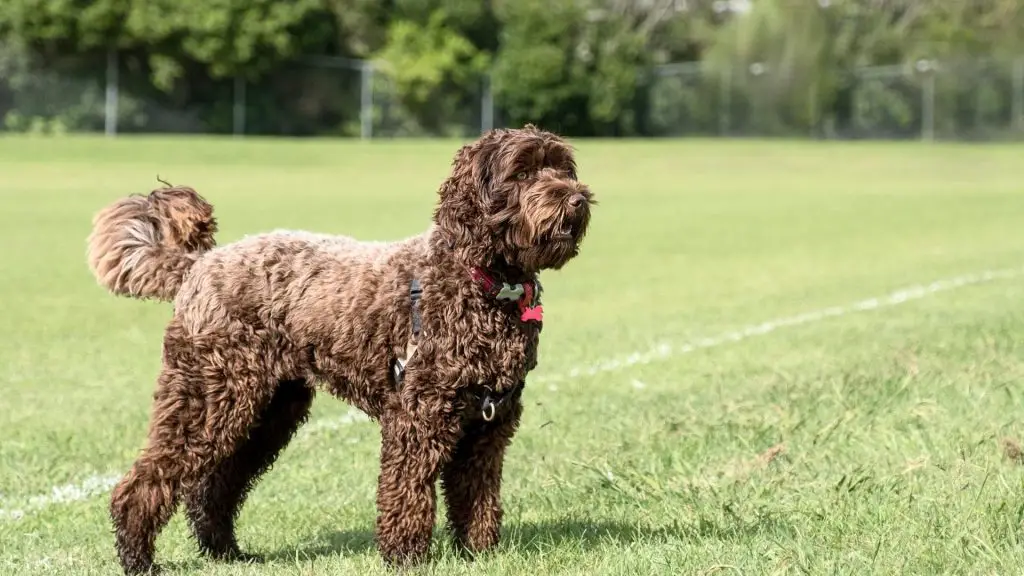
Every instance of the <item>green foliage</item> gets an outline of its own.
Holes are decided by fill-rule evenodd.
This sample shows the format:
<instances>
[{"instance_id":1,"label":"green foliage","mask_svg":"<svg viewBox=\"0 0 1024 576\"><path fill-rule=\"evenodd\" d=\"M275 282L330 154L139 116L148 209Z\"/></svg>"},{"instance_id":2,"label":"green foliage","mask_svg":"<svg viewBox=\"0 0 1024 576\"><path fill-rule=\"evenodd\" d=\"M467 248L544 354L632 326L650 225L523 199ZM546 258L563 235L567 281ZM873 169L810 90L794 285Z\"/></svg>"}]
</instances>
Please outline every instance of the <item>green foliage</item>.
<instances>
[{"instance_id":1,"label":"green foliage","mask_svg":"<svg viewBox=\"0 0 1024 576\"><path fill-rule=\"evenodd\" d=\"M592 122L613 132L621 131L632 134L635 130L632 119L622 112L629 112L629 104L635 97L642 71L646 69L645 38L621 20L603 21L590 31L589 44L596 48L590 72L587 76L588 113Z\"/></svg>"},{"instance_id":2,"label":"green foliage","mask_svg":"<svg viewBox=\"0 0 1024 576\"><path fill-rule=\"evenodd\" d=\"M571 126L581 121L573 107L574 101L584 99L586 77L582 66L591 56L588 45L575 42L581 33L583 13L577 4L544 0L516 0L499 5L498 17L502 24L501 47L496 57L493 80L496 98L508 115L511 124L519 124L531 121L546 125L560 122Z\"/></svg>"},{"instance_id":3,"label":"green foliage","mask_svg":"<svg viewBox=\"0 0 1024 576\"><path fill-rule=\"evenodd\" d=\"M631 134L637 131L631 107L649 63L646 51L648 47L645 32L630 19L581 3L522 0L503 4L498 14L502 25L502 43L496 59L494 77L498 100L505 109L511 124L536 122L576 134Z\"/></svg>"},{"instance_id":4,"label":"green foliage","mask_svg":"<svg viewBox=\"0 0 1024 576\"><path fill-rule=\"evenodd\" d=\"M193 63L201 64L207 73L215 78L239 74L254 76L278 66L297 55L323 47L332 30L321 23L330 15L319 0L101 0L5 0L5 10L0 11L0 42L22 44L53 56L69 58L95 52L102 57L109 48L136 50L148 56L154 86L166 90L184 75L184 68ZM97 67L101 57L81 65Z\"/></svg>"},{"instance_id":5,"label":"green foliage","mask_svg":"<svg viewBox=\"0 0 1024 576\"><path fill-rule=\"evenodd\" d=\"M0 102L5 87L10 103L5 110L0 107L0 126L7 131L39 134L62 133L71 130L96 130L103 128L103 91L100 85L87 78L49 72L40 74L29 52L22 47L12 46L0 46Z\"/></svg>"},{"instance_id":6,"label":"green foliage","mask_svg":"<svg viewBox=\"0 0 1024 576\"><path fill-rule=\"evenodd\" d=\"M87 50L117 42L121 37L122 23L132 0L4 0L0 15L0 41L18 41L29 45L61 52Z\"/></svg>"},{"instance_id":7,"label":"green foliage","mask_svg":"<svg viewBox=\"0 0 1024 576\"><path fill-rule=\"evenodd\" d=\"M377 67L389 77L399 100L424 129L433 133L443 133L445 128L438 123L464 109L468 103L463 96L470 94L480 94L478 89L489 63L488 55L475 47L471 42L448 27L446 13L439 10L432 12L424 25L411 20L397 20L391 24L386 47L379 54Z\"/></svg>"},{"instance_id":8,"label":"green foliage","mask_svg":"<svg viewBox=\"0 0 1024 576\"><path fill-rule=\"evenodd\" d=\"M334 42L342 54L359 57L368 57L384 43L388 18L387 3L379 0L323 0L323 5L332 15L324 21L332 23Z\"/></svg>"},{"instance_id":9,"label":"green foliage","mask_svg":"<svg viewBox=\"0 0 1024 576\"><path fill-rule=\"evenodd\" d=\"M535 122L571 135L625 136L734 131L761 134L811 134L830 126L857 131L884 121L911 132L921 124L921 78L908 73L864 85L860 73L864 66L909 65L922 58L949 63L965 57L993 57L997 65L975 79L963 65L956 68L962 87L947 69L937 71L938 106L947 123L940 131L1003 121L1013 107L1010 61L1024 54L1024 4L1016 0L882 2L877 0L755 0L744 14L722 9L740 4L710 0L492 0L3 0L0 14L0 50L32 53L34 69L0 75L0 118L13 110L9 126L28 126L26 118L60 118L69 131L94 129L103 117L94 88L63 92L55 85L68 81L93 86L105 76L108 51L117 50L126 125L146 129L156 117L187 118L188 130L228 130L232 122L234 78L243 78L250 87L246 109L261 115L250 123L270 132L353 134L358 123L359 69L350 65L313 73L300 62L305 55L373 59L377 72L374 83L375 125L388 134L472 135L479 127L482 90L490 77L500 124ZM656 67L671 62L700 62L700 69L675 78ZM40 90L55 95L39 100Z\"/></svg>"},{"instance_id":10,"label":"green foliage","mask_svg":"<svg viewBox=\"0 0 1024 576\"><path fill-rule=\"evenodd\" d=\"M293 0L286 2L275 0L132 0L126 17L125 28L129 46L155 47L150 62L164 86L181 73L180 61L203 63L214 78L240 75L253 76L278 66L324 39L327 31L317 22L327 16L319 0Z\"/></svg>"},{"instance_id":11,"label":"green foliage","mask_svg":"<svg viewBox=\"0 0 1024 576\"><path fill-rule=\"evenodd\" d=\"M919 107L914 97L918 90L908 90L899 84L892 85L877 78L860 83L855 101L855 115L856 121L855 130L865 133L878 133L884 126L898 131L896 135L910 135L919 129Z\"/></svg>"}]
</instances>

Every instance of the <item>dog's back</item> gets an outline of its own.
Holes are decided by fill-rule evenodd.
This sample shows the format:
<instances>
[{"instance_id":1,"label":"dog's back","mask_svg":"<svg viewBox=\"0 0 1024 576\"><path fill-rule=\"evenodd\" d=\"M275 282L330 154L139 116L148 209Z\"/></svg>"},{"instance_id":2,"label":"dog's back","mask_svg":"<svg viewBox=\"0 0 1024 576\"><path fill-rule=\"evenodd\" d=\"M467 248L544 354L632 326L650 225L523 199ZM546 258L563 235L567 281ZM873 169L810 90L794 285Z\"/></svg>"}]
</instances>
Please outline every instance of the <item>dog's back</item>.
<instances>
[{"instance_id":1,"label":"dog's back","mask_svg":"<svg viewBox=\"0 0 1024 576\"><path fill-rule=\"evenodd\" d=\"M366 314L357 312L381 304L390 310L392 302L378 302L388 298L396 283L396 269L420 260L417 256L426 249L425 234L393 242L363 241L348 236L280 230L246 237L205 253L191 269L175 299L176 313L188 333L206 332L215 326L237 321L252 327L274 331L299 342L314 340L321 335L337 338L341 318L364 319ZM360 326L362 330L385 327Z\"/></svg>"},{"instance_id":2,"label":"dog's back","mask_svg":"<svg viewBox=\"0 0 1024 576\"><path fill-rule=\"evenodd\" d=\"M116 294L136 298L153 298L174 302L174 315L165 335L165 350L196 354L212 345L234 347L249 346L252 358L280 379L327 379L339 386L368 386L388 376L386 364L372 360L393 355L393 347L408 339L409 281L426 257L432 227L420 235L392 242L362 241L348 236L281 230L248 236L226 245L215 246L213 235L217 228L211 205L189 187L161 189L115 201L97 215L89 243L89 264L99 283ZM273 358L253 352L260 349L275 350Z\"/></svg>"}]
</instances>

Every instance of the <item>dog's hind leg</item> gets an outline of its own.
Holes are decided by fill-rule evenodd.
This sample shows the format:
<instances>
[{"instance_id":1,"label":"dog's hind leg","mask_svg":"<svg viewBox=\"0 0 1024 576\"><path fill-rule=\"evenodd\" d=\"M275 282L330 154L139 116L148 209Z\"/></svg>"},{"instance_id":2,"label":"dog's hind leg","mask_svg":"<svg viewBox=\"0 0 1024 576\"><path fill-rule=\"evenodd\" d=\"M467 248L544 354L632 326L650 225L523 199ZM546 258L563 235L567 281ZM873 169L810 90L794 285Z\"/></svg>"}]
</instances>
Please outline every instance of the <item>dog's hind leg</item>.
<instances>
[{"instance_id":1,"label":"dog's hind leg","mask_svg":"<svg viewBox=\"0 0 1024 576\"><path fill-rule=\"evenodd\" d=\"M185 496L185 505L190 524L201 550L215 559L248 561L259 560L258 556L243 553L237 544L234 528L235 520L249 492L272 465L308 416L314 395L314 389L304 380L282 381L278 386L271 401L260 414L248 437L235 452L217 464L213 470L205 475L195 489Z\"/></svg>"},{"instance_id":2,"label":"dog's hind leg","mask_svg":"<svg viewBox=\"0 0 1024 576\"><path fill-rule=\"evenodd\" d=\"M153 563L156 537L173 514L178 504L183 480L195 472L195 459L190 452L189 433L193 422L201 423L203 416L203 406L190 403L183 393L188 386L180 373L165 369L159 377L146 446L129 471L113 490L110 506L110 512L115 531L116 547L121 565L126 574L140 574L160 571Z\"/></svg>"},{"instance_id":3,"label":"dog's hind leg","mask_svg":"<svg viewBox=\"0 0 1024 576\"><path fill-rule=\"evenodd\" d=\"M259 363L260 356L238 339L233 342L239 346L229 349L196 349L172 324L164 340L164 367L158 382L147 445L131 469L114 490L110 510L116 534L116 546L123 570L130 575L156 570L153 561L156 538L173 513L182 495L193 492L204 474L233 453L246 437L256 418L272 400L276 382L269 379Z\"/></svg>"},{"instance_id":4,"label":"dog's hind leg","mask_svg":"<svg viewBox=\"0 0 1024 576\"><path fill-rule=\"evenodd\" d=\"M458 546L473 553L481 552L495 546L499 540L502 515L502 509L500 496L503 462L506 450L517 429L523 407L518 400L509 406L508 413L493 422L479 421L467 427L466 433L459 441L451 461L446 464L441 473L441 484L447 507L448 524Z\"/></svg>"}]
</instances>

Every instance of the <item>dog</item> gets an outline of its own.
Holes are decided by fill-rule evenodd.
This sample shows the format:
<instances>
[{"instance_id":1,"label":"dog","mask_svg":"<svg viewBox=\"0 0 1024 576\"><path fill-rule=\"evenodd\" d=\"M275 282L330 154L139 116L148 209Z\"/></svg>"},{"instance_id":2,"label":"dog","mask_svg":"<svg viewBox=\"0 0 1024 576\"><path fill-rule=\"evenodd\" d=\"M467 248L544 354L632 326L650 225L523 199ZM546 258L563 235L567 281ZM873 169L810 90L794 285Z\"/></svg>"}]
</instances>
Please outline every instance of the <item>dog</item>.
<instances>
[{"instance_id":1,"label":"dog","mask_svg":"<svg viewBox=\"0 0 1024 576\"><path fill-rule=\"evenodd\" d=\"M155 540L181 502L201 551L215 560L260 560L240 549L235 536L235 520L250 490L307 419L316 389L325 390L360 409L380 425L381 437L375 540L382 559L392 567L422 563L428 552L436 510L435 482L440 479L450 530L459 548L475 555L498 544L502 515L500 492L504 455L519 425L526 376L535 366L543 320L539 272L560 269L578 255L596 202L590 188L578 179L574 149L556 134L528 125L520 129L497 129L460 148L440 189L431 224L424 233L401 241L371 243L344 236L276 231L216 247L213 207L190 186L169 186L120 199L97 213L88 239L87 262L98 283L115 295L173 302L174 313L164 332L162 357L146 444L112 494L110 508L119 560L125 574L154 572Z\"/></svg>"}]
</instances>

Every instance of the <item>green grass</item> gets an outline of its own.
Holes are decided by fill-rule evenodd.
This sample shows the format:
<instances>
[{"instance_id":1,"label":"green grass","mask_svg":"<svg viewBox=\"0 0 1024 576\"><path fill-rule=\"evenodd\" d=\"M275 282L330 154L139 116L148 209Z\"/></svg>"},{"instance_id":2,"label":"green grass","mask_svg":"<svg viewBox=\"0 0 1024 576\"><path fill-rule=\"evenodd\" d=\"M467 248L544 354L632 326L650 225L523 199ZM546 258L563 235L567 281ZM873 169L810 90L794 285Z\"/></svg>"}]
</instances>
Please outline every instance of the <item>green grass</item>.
<instances>
[{"instance_id":1,"label":"green grass","mask_svg":"<svg viewBox=\"0 0 1024 576\"><path fill-rule=\"evenodd\" d=\"M883 295L900 288L989 269L1024 266L1024 147L730 142L577 142L581 172L601 200L581 257L560 272L545 274L545 330L536 382L526 388L524 421L507 459L504 489L506 520L501 548L471 564L459 558L440 529L426 574L726 574L1018 574L1024 572L1024 466L1005 457L1003 440L1024 440L1024 277L997 280L938 293L897 306L840 316L589 377L553 380L572 368L648 350L661 341L678 345L768 320ZM348 143L187 139L0 139L0 318L0 508L28 510L21 520L0 518L0 574L117 574L104 493L87 499L33 508L31 499L57 486L126 471L143 440L169 305L114 299L94 284L84 263L84 242L93 212L118 196L152 189L157 177L195 186L216 205L223 242L279 226L351 234L370 239L397 238L422 231L457 142ZM179 513L158 540L158 561L175 574L383 574L372 540L378 435L373 423L331 426L349 407L321 394L309 431L293 443L252 495L238 523L242 546L270 557L263 566L221 565L201 560Z\"/></svg>"}]
</instances>

